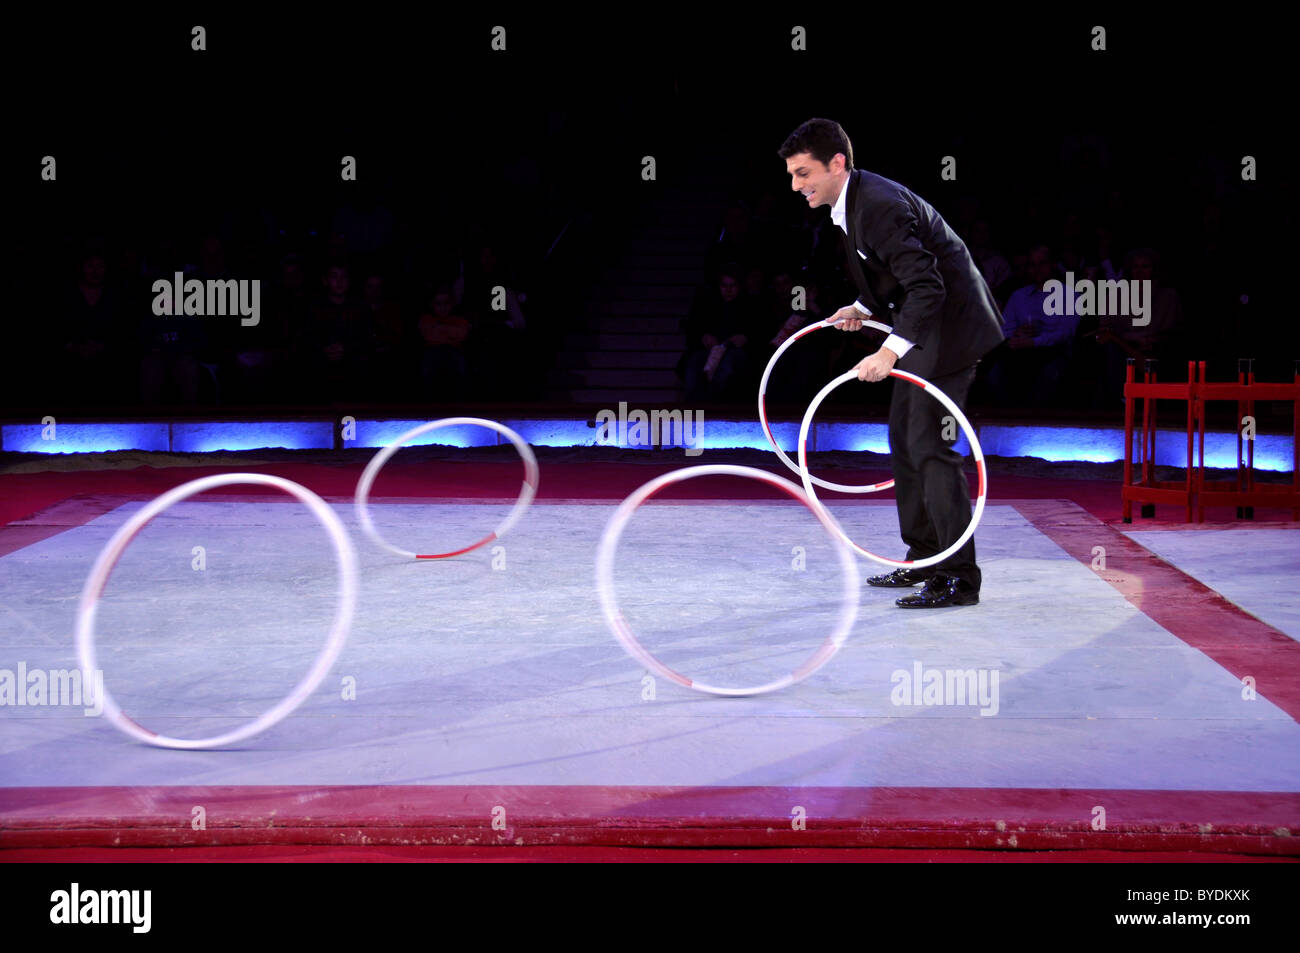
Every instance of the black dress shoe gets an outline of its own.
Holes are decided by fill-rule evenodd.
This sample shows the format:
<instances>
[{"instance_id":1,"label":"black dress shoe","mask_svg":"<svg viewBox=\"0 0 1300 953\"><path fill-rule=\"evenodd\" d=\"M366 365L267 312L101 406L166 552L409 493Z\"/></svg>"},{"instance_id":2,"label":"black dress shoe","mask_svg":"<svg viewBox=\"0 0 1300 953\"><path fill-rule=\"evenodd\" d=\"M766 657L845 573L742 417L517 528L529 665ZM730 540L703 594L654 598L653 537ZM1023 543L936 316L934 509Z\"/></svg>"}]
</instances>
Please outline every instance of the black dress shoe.
<instances>
[{"instance_id":1,"label":"black dress shoe","mask_svg":"<svg viewBox=\"0 0 1300 953\"><path fill-rule=\"evenodd\" d=\"M868 578L867 583L872 586L881 587L909 587L926 581L928 577L923 571L905 568L899 568L889 573Z\"/></svg>"},{"instance_id":2,"label":"black dress shoe","mask_svg":"<svg viewBox=\"0 0 1300 953\"><path fill-rule=\"evenodd\" d=\"M979 602L979 592L957 578L940 574L929 579L922 590L896 600L896 605L903 608L936 608L940 607L974 605Z\"/></svg>"}]
</instances>

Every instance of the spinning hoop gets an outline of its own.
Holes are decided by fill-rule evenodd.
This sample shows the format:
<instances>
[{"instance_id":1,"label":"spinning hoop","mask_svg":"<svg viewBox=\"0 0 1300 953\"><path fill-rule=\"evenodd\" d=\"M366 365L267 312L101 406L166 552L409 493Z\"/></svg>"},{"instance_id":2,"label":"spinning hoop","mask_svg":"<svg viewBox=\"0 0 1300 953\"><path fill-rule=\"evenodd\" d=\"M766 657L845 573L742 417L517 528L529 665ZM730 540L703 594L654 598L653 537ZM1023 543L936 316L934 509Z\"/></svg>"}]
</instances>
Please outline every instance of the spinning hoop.
<instances>
[{"instance_id":1,"label":"spinning hoop","mask_svg":"<svg viewBox=\"0 0 1300 953\"><path fill-rule=\"evenodd\" d=\"M612 516L603 533L597 555L596 571L598 591L605 619L616 637L630 655L645 667L680 685L710 694L733 696L755 695L778 690L806 678L827 662L845 641L855 620L860 596L860 579L855 558L842 541L846 538L828 512L811 508L807 496L791 481L752 467L735 465L706 465L680 469L663 475L643 485L624 500ZM782 490L811 509L830 534L844 572L844 584L840 615L836 627L812 656L793 672L763 685L744 688L719 687L688 678L663 664L643 647L632 632L615 599L612 576L617 543L632 514L639 506L666 486L692 478L706 475L732 475L757 479Z\"/></svg>"},{"instance_id":2,"label":"spinning hoop","mask_svg":"<svg viewBox=\"0 0 1300 953\"><path fill-rule=\"evenodd\" d=\"M978 477L978 489L971 520L963 534L950 546L940 553L918 560L896 560L877 555L856 544L844 534L842 539L857 553L884 565L918 569L938 564L959 550L973 535L982 515L987 495L987 483L982 450L977 437L967 418L950 398L934 385L911 373L894 369L889 375L919 386L938 400L955 418L969 442ZM850 370L829 382L815 397L805 413L799 436L798 452L801 478L811 506L820 514L825 514L825 509L812 486L814 481L807 469L806 440L813 416L825 397L841 384L857 379L857 370ZM836 523L837 532L843 533Z\"/></svg>"},{"instance_id":3,"label":"spinning hoop","mask_svg":"<svg viewBox=\"0 0 1300 953\"><path fill-rule=\"evenodd\" d=\"M185 483L154 499L122 525L101 551L84 585L77 611L76 632L78 657L86 678L98 670L93 628L99 602L111 571L132 539L156 516L178 502L210 489L235 484L255 484L273 487L287 492L306 505L324 526L333 543L339 566L339 597L335 616L325 645L309 671L284 700L254 720L225 734L207 738L186 739L163 736L141 726L122 711L105 686L102 692L103 714L118 728L129 736L156 746L183 749L206 749L231 744L270 728L299 706L319 685L341 651L350 628L357 595L357 565L355 551L341 521L320 497L297 483L276 476L248 473L214 475Z\"/></svg>"},{"instance_id":4,"label":"spinning hoop","mask_svg":"<svg viewBox=\"0 0 1300 953\"><path fill-rule=\"evenodd\" d=\"M487 419L470 417L455 417L441 419L420 425L400 435L394 442L380 450L370 461L359 480L355 496L355 510L363 531L378 546L398 556L415 559L439 559L452 557L470 552L504 536L522 516L532 501L537 491L539 472L536 458L530 446L513 430L499 423ZM381 468L406 442L425 433L453 425L477 425L494 431L509 439L518 451L523 461L525 473L520 493L514 505L500 525L485 537L469 546L451 551L432 554L419 554L393 546L383 539L374 526L367 505L369 493Z\"/></svg>"},{"instance_id":5,"label":"spinning hoop","mask_svg":"<svg viewBox=\"0 0 1300 953\"><path fill-rule=\"evenodd\" d=\"M787 349L799 339L821 328L835 326L831 319L823 319L799 330L780 345L769 360L759 384L758 403L759 418L768 441L782 462L794 473L801 474L800 467L785 454L772 434L766 412L766 387L770 376L777 362ZM891 488L895 484L892 479L879 483L864 485L841 485L812 476L812 482L826 489L847 493L871 493ZM875 321L863 319L863 325L890 333L894 332L890 326Z\"/></svg>"}]
</instances>

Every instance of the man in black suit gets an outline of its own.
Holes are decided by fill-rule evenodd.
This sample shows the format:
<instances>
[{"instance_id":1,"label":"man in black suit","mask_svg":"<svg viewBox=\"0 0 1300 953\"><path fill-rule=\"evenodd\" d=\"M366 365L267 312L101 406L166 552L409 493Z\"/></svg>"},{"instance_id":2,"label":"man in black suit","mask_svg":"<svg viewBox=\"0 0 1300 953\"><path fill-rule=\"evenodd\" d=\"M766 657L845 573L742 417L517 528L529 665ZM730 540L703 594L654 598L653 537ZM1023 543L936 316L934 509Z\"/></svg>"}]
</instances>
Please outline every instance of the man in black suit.
<instances>
[{"instance_id":1,"label":"man in black suit","mask_svg":"<svg viewBox=\"0 0 1300 953\"><path fill-rule=\"evenodd\" d=\"M812 118L794 131L778 151L792 179L792 189L804 195L810 207L830 206L833 220L843 231L849 269L860 292L860 299L831 316L843 331L859 331L865 315L886 315L894 330L881 347L856 365L860 381L882 381L895 366L930 381L963 408L979 360L1004 339L997 304L965 245L931 205L897 182L854 167L851 142L837 122ZM945 424L946 408L915 385L896 380L890 407L889 434L899 522L909 561L940 553L959 538L971 519L970 494L960 455L953 450L956 428ZM906 587L925 582L923 590L896 600L901 608L922 608L976 604L982 582L972 539L942 563L923 569L901 569L867 580L873 586Z\"/></svg>"}]
</instances>

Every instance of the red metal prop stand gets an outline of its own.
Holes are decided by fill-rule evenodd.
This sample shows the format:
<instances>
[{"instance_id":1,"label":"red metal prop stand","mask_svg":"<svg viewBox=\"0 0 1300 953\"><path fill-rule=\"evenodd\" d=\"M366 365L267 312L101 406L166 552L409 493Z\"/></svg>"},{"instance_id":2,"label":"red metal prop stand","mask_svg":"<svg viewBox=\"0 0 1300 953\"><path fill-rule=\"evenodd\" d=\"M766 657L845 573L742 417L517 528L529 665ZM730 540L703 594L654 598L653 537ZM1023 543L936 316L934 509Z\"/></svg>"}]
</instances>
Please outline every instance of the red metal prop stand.
<instances>
[{"instance_id":1,"label":"red metal prop stand","mask_svg":"<svg viewBox=\"0 0 1300 953\"><path fill-rule=\"evenodd\" d=\"M1197 522L1203 522L1205 506L1234 506L1240 516L1253 517L1254 506L1290 507L1292 520L1300 520L1300 370L1291 383L1259 383L1254 380L1253 369L1240 369L1237 383L1209 383L1202 380L1196 388L1196 400L1200 406L1201 421L1197 489ZM1293 403L1293 453L1291 485L1256 483L1253 467L1254 440L1245 436L1245 416L1253 416L1256 401L1285 401ZM1213 400L1237 401L1237 422L1238 466L1235 480L1206 482L1204 468L1204 402Z\"/></svg>"},{"instance_id":2,"label":"red metal prop stand","mask_svg":"<svg viewBox=\"0 0 1300 953\"><path fill-rule=\"evenodd\" d=\"M1146 364L1143 383L1135 382L1135 362L1131 360L1127 363L1125 390L1125 448L1122 516L1125 523L1132 523L1132 502L1143 503L1143 516L1153 515L1156 502L1184 505L1187 521L1191 521L1193 502L1193 409L1194 365L1189 362L1188 382L1184 383L1158 383L1152 361ZM1187 401L1187 464L1183 481L1159 481L1155 479L1156 401L1160 398ZM1142 398L1142 430L1139 457L1140 477L1133 480L1133 451L1135 406L1138 398Z\"/></svg>"},{"instance_id":3,"label":"red metal prop stand","mask_svg":"<svg viewBox=\"0 0 1300 953\"><path fill-rule=\"evenodd\" d=\"M1300 520L1300 366L1290 384L1257 383L1249 364L1240 368L1237 383L1208 383L1205 362L1189 362L1186 383L1158 383L1151 361L1145 366L1143 382L1135 381L1135 362L1128 361L1125 386L1125 450L1122 493L1124 523L1132 523L1132 502L1143 503L1142 516L1154 516L1154 503L1183 505L1188 523L1195 507L1197 522L1203 522L1205 506L1236 506L1238 517L1253 518L1254 506L1290 507L1292 520ZM1293 456L1291 485L1256 483L1254 471L1254 430L1247 436L1245 417L1254 417L1256 401L1291 401L1293 409ZM1237 471L1234 480L1206 481L1204 453L1207 401L1237 401ZM1159 481L1155 479L1156 400L1170 399L1186 401L1187 462L1183 481ZM1137 455L1138 477L1134 480L1134 447L1136 402L1142 400L1141 437Z\"/></svg>"}]
</instances>

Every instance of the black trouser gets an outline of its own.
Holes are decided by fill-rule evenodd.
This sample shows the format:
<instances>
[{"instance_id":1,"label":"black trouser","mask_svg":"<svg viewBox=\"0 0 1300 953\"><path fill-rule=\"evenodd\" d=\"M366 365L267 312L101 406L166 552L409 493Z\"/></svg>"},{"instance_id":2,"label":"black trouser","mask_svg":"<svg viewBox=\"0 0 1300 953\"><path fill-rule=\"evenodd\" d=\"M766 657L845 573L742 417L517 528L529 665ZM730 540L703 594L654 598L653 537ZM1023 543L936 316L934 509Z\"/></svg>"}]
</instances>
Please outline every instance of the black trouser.
<instances>
[{"instance_id":1,"label":"black trouser","mask_svg":"<svg viewBox=\"0 0 1300 953\"><path fill-rule=\"evenodd\" d=\"M889 435L896 499L902 539L908 545L907 560L923 559L946 549L964 532L972 516L968 480L962 468L963 457L952 449L961 428L954 422L944 422L950 415L945 406L918 386L895 378L890 410ZM961 579L978 591L981 585L981 573L977 565L973 536L954 554L939 564L920 570L926 574L943 573ZM970 367L930 380L965 412L965 402L977 368ZM953 439L943 439L950 432Z\"/></svg>"}]
</instances>

